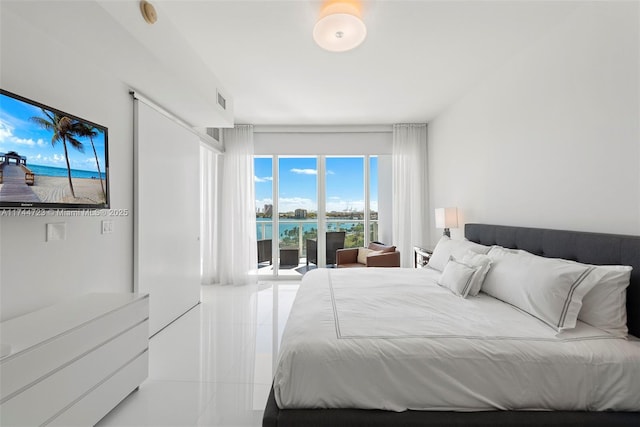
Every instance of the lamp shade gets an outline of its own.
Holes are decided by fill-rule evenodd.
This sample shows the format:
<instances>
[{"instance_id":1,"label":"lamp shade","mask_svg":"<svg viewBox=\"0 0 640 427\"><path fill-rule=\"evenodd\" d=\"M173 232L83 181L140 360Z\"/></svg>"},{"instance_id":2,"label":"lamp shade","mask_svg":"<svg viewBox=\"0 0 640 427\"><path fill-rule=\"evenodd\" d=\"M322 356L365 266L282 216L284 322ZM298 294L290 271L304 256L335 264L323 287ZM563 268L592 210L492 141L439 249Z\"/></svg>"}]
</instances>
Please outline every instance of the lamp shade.
<instances>
[{"instance_id":1,"label":"lamp shade","mask_svg":"<svg viewBox=\"0 0 640 427\"><path fill-rule=\"evenodd\" d=\"M341 52L353 49L363 42L367 33L366 27L361 18L360 5L359 1L353 0L331 0L325 2L319 18L313 30L313 38L319 46L326 50L334 52Z\"/></svg>"},{"instance_id":2,"label":"lamp shade","mask_svg":"<svg viewBox=\"0 0 640 427\"><path fill-rule=\"evenodd\" d=\"M449 208L439 208L435 209L435 228L458 228L458 222L457 207L451 207Z\"/></svg>"}]
</instances>

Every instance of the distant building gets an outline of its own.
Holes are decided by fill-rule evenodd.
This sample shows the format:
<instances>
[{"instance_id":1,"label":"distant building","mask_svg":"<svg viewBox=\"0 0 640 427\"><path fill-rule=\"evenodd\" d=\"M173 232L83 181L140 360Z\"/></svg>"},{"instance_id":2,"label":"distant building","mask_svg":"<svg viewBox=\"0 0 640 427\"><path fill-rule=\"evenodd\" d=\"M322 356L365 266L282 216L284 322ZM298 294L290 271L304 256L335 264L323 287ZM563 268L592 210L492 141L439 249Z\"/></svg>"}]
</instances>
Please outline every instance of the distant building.
<instances>
[{"instance_id":1,"label":"distant building","mask_svg":"<svg viewBox=\"0 0 640 427\"><path fill-rule=\"evenodd\" d=\"M19 155L17 152L13 151L9 151L8 153L0 153L0 163L3 163L12 164L12 160L14 165L25 165L26 167L26 157L24 156Z\"/></svg>"},{"instance_id":2,"label":"distant building","mask_svg":"<svg viewBox=\"0 0 640 427\"><path fill-rule=\"evenodd\" d=\"M306 219L307 217L307 210L305 209L296 209L294 214L296 219Z\"/></svg>"},{"instance_id":3,"label":"distant building","mask_svg":"<svg viewBox=\"0 0 640 427\"><path fill-rule=\"evenodd\" d=\"M273 206L270 204L265 204L264 207L264 217L272 217L273 215Z\"/></svg>"}]
</instances>

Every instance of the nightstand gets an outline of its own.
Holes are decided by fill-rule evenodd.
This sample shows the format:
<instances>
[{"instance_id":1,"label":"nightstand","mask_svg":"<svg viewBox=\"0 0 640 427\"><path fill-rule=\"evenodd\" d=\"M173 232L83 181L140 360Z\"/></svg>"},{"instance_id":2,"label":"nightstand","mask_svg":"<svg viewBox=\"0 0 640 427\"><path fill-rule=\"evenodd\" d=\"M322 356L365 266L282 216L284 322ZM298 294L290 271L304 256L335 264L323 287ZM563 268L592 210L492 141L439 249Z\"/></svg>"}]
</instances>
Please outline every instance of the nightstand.
<instances>
[{"instance_id":1,"label":"nightstand","mask_svg":"<svg viewBox=\"0 0 640 427\"><path fill-rule=\"evenodd\" d=\"M421 268L425 267L428 263L433 252L432 251L418 246L414 246L414 268Z\"/></svg>"}]
</instances>

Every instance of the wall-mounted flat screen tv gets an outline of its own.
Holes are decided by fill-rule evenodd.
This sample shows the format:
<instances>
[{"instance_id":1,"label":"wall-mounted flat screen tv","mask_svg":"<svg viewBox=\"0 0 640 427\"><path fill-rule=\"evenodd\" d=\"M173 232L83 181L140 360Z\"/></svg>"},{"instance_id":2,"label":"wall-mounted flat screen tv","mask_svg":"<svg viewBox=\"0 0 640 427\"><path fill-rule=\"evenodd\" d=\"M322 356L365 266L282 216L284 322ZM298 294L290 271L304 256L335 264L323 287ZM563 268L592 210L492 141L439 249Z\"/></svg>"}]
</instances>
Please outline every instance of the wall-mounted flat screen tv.
<instances>
[{"instance_id":1,"label":"wall-mounted flat screen tv","mask_svg":"<svg viewBox=\"0 0 640 427\"><path fill-rule=\"evenodd\" d=\"M109 208L108 128L4 90L0 88L0 208L36 208L55 209L74 208L97 209Z\"/></svg>"}]
</instances>

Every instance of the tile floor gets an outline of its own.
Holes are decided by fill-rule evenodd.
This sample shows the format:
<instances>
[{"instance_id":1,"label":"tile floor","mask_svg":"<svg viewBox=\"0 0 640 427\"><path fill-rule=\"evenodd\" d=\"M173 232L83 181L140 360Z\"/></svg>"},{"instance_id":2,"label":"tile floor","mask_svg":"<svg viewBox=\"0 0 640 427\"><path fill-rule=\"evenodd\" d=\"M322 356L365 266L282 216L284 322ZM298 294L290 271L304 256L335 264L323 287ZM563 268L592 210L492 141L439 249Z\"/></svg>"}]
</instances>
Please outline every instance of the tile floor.
<instances>
[{"instance_id":1,"label":"tile floor","mask_svg":"<svg viewBox=\"0 0 640 427\"><path fill-rule=\"evenodd\" d=\"M299 264L296 266L280 266L278 269L278 275L282 281L282 279L287 280L292 279L297 280L301 280L302 276L307 272L317 268L315 264L306 265L306 258L301 258ZM273 277L274 266L266 262L258 265L257 274L262 277Z\"/></svg>"},{"instance_id":2,"label":"tile floor","mask_svg":"<svg viewBox=\"0 0 640 427\"><path fill-rule=\"evenodd\" d=\"M273 369L283 329L299 285L299 281L271 282L239 287L203 286L200 304L150 339L149 377L140 387L98 423L98 427L117 426L260 426L264 408L271 384Z\"/></svg>"}]
</instances>

